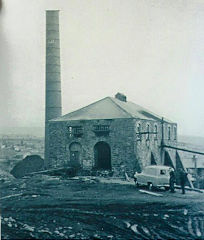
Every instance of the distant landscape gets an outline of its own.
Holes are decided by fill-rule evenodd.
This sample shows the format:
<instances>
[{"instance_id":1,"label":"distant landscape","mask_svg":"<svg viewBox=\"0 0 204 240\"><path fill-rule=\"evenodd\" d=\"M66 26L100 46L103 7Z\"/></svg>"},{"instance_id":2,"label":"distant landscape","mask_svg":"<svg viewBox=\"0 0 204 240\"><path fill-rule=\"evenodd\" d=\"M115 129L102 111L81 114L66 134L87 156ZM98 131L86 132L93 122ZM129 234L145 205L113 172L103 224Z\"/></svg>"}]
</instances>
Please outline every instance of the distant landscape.
<instances>
[{"instance_id":1,"label":"distant landscape","mask_svg":"<svg viewBox=\"0 0 204 240\"><path fill-rule=\"evenodd\" d=\"M14 127L0 128L0 135L29 135L37 137L44 137L44 126L40 127Z\"/></svg>"},{"instance_id":2,"label":"distant landscape","mask_svg":"<svg viewBox=\"0 0 204 240\"><path fill-rule=\"evenodd\" d=\"M180 135L182 136L178 136L178 142L182 142L192 145L194 145L202 149L204 149L204 137L192 136L186 136Z\"/></svg>"},{"instance_id":3,"label":"distant landscape","mask_svg":"<svg viewBox=\"0 0 204 240\"><path fill-rule=\"evenodd\" d=\"M0 128L0 135L20 135L18 136L24 135L37 137L41 138L44 137L44 126L40 127L14 127L4 128ZM193 146L193 144L196 148L203 149L204 151L204 137L197 136L193 136L179 135L178 138L178 142L185 143Z\"/></svg>"}]
</instances>

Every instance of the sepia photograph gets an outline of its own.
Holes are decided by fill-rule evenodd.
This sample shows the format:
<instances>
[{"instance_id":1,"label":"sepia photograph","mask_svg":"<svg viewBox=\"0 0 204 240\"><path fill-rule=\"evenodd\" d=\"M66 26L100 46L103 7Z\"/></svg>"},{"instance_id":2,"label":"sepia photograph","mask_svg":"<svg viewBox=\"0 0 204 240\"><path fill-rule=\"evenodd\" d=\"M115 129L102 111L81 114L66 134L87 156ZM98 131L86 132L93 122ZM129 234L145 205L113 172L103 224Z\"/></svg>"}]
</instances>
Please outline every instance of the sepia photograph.
<instances>
[{"instance_id":1,"label":"sepia photograph","mask_svg":"<svg viewBox=\"0 0 204 240\"><path fill-rule=\"evenodd\" d=\"M94 239L98 240L161 239L204 239L204 61L204 0L0 0L0 206L0 239L14 240L19 239Z\"/></svg>"}]
</instances>

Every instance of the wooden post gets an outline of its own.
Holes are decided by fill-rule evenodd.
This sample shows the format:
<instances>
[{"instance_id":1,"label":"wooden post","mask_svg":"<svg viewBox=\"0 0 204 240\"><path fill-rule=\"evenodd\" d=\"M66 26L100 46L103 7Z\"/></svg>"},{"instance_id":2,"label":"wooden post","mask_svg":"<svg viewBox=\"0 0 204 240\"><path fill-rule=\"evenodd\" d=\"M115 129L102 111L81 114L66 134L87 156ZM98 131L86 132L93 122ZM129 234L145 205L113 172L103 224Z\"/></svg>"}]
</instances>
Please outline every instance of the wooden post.
<instances>
[{"instance_id":1,"label":"wooden post","mask_svg":"<svg viewBox=\"0 0 204 240\"><path fill-rule=\"evenodd\" d=\"M162 122L161 120L162 128L162 135L161 144L163 147L164 143L164 118L162 116Z\"/></svg>"},{"instance_id":2,"label":"wooden post","mask_svg":"<svg viewBox=\"0 0 204 240\"><path fill-rule=\"evenodd\" d=\"M195 172L196 180L197 178L197 159L196 155L193 155L193 159L192 157L194 164Z\"/></svg>"},{"instance_id":3,"label":"wooden post","mask_svg":"<svg viewBox=\"0 0 204 240\"><path fill-rule=\"evenodd\" d=\"M200 187L197 185L199 185L198 181L199 183L198 179L197 168L197 156L195 155L194 154L192 159L194 163L194 169L196 170L194 170L196 182L196 187Z\"/></svg>"}]
</instances>

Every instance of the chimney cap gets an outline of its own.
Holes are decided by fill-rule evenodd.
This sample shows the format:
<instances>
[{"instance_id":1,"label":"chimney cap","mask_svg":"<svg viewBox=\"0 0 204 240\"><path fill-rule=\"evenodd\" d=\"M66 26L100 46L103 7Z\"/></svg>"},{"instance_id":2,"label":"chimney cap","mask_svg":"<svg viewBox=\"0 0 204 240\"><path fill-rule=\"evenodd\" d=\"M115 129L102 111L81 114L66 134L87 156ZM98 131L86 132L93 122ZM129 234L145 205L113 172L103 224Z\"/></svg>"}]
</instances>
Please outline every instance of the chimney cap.
<instances>
[{"instance_id":1,"label":"chimney cap","mask_svg":"<svg viewBox=\"0 0 204 240\"><path fill-rule=\"evenodd\" d=\"M123 93L119 93L119 91L115 96L115 98L121 101L126 102L127 102L127 98Z\"/></svg>"},{"instance_id":2,"label":"chimney cap","mask_svg":"<svg viewBox=\"0 0 204 240\"><path fill-rule=\"evenodd\" d=\"M54 10L50 9L46 9L46 12L59 12L61 10L57 9L52 9Z\"/></svg>"}]
</instances>

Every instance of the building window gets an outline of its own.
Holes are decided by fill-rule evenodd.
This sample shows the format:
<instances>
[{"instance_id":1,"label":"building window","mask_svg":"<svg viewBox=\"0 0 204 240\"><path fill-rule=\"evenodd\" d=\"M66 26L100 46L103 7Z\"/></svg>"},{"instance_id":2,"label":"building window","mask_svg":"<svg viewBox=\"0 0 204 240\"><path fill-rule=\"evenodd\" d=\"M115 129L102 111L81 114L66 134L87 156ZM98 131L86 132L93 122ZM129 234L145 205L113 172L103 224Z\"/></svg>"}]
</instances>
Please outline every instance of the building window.
<instances>
[{"instance_id":1,"label":"building window","mask_svg":"<svg viewBox=\"0 0 204 240\"><path fill-rule=\"evenodd\" d=\"M154 127L154 140L157 140L158 138L158 128L156 124Z\"/></svg>"},{"instance_id":2,"label":"building window","mask_svg":"<svg viewBox=\"0 0 204 240\"><path fill-rule=\"evenodd\" d=\"M93 131L94 131L96 135L108 135L110 131L110 126L108 125L94 125L93 127Z\"/></svg>"},{"instance_id":3,"label":"building window","mask_svg":"<svg viewBox=\"0 0 204 240\"><path fill-rule=\"evenodd\" d=\"M99 132L103 132L106 131L104 132L109 131L109 125L94 125L94 131Z\"/></svg>"},{"instance_id":4,"label":"building window","mask_svg":"<svg viewBox=\"0 0 204 240\"><path fill-rule=\"evenodd\" d=\"M81 126L68 126L68 136L70 137L74 136L75 137L81 137L83 134L83 127Z\"/></svg>"},{"instance_id":5,"label":"building window","mask_svg":"<svg viewBox=\"0 0 204 240\"><path fill-rule=\"evenodd\" d=\"M171 127L169 125L168 130L168 140L172 139L171 138Z\"/></svg>"},{"instance_id":6,"label":"building window","mask_svg":"<svg viewBox=\"0 0 204 240\"><path fill-rule=\"evenodd\" d=\"M148 123L147 128L146 139L147 141L150 140L150 125Z\"/></svg>"},{"instance_id":7,"label":"building window","mask_svg":"<svg viewBox=\"0 0 204 240\"><path fill-rule=\"evenodd\" d=\"M174 140L177 140L177 130L175 126L174 129Z\"/></svg>"},{"instance_id":8,"label":"building window","mask_svg":"<svg viewBox=\"0 0 204 240\"><path fill-rule=\"evenodd\" d=\"M137 125L136 135L137 133L137 140L140 141L141 141L142 137L141 130L141 125L139 122Z\"/></svg>"}]
</instances>

